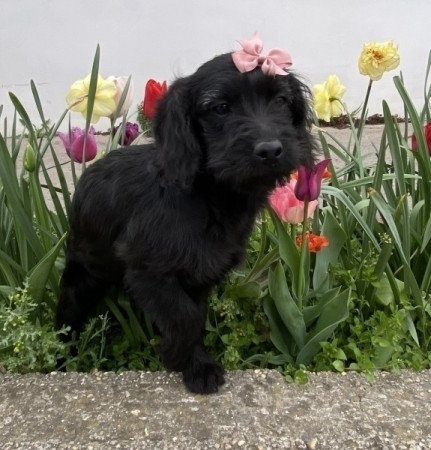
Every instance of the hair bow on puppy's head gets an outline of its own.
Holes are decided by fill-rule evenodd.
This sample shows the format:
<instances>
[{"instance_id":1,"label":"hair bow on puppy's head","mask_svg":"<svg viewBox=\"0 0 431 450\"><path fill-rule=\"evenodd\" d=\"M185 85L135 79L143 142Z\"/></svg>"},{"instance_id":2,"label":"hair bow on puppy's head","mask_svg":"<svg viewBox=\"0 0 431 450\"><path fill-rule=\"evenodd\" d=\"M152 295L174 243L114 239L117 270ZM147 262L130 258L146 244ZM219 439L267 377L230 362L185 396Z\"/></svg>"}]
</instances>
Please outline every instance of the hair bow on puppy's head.
<instances>
[{"instance_id":1,"label":"hair bow on puppy's head","mask_svg":"<svg viewBox=\"0 0 431 450\"><path fill-rule=\"evenodd\" d=\"M292 60L289 53L280 49L271 49L266 55L261 53L263 48L263 43L256 33L252 39L240 41L241 48L243 49L232 53L232 58L234 63L238 70L242 73L251 71L260 66L263 72L267 75L273 76L278 75L288 75L287 69L292 65Z\"/></svg>"}]
</instances>

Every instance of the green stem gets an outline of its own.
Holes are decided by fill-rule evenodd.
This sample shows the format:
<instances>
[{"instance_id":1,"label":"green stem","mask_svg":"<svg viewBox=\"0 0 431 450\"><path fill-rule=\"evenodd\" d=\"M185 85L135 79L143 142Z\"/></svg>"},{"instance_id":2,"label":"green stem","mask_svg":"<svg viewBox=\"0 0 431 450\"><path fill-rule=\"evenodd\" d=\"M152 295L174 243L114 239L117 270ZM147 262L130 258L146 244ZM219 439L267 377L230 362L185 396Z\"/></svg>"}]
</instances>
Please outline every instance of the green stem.
<instances>
[{"instance_id":1,"label":"green stem","mask_svg":"<svg viewBox=\"0 0 431 450\"><path fill-rule=\"evenodd\" d=\"M304 204L304 213L302 227L302 238L300 254L300 260L298 270L298 307L300 311L302 311L303 303L303 299L305 292L305 280L304 273L305 261L306 253L308 249L308 241L307 237L308 225L308 211L309 201L305 199Z\"/></svg>"},{"instance_id":2,"label":"green stem","mask_svg":"<svg viewBox=\"0 0 431 450\"><path fill-rule=\"evenodd\" d=\"M365 123L366 119L367 107L369 99L373 81L370 78L366 93L363 106L357 134L358 135L358 139L360 140Z\"/></svg>"},{"instance_id":3,"label":"green stem","mask_svg":"<svg viewBox=\"0 0 431 450\"><path fill-rule=\"evenodd\" d=\"M112 144L114 138L115 132L114 133L115 127L115 119L116 118L112 117L110 119L110 131L106 149L106 153L107 153L111 150Z\"/></svg>"},{"instance_id":4,"label":"green stem","mask_svg":"<svg viewBox=\"0 0 431 450\"><path fill-rule=\"evenodd\" d=\"M82 165L82 169L81 176L84 171L85 171L86 167L87 146L88 135L88 131L89 129L87 126L85 129L84 142L83 146Z\"/></svg>"}]
</instances>

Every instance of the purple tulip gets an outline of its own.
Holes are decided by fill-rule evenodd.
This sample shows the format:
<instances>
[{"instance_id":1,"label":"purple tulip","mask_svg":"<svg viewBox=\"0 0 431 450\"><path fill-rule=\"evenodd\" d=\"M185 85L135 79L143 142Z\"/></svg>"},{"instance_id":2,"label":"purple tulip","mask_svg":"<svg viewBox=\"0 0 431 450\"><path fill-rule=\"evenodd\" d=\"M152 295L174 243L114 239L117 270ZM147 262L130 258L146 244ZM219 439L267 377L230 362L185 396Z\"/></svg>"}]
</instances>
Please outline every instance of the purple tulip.
<instances>
[{"instance_id":1,"label":"purple tulip","mask_svg":"<svg viewBox=\"0 0 431 450\"><path fill-rule=\"evenodd\" d=\"M58 132L58 135L64 144L66 152L74 162L82 163L84 158L84 152L85 130L78 127L72 127L70 134ZM95 131L93 127L90 127L87 136L85 154L85 161L87 162L93 160L97 153L97 144L94 135Z\"/></svg>"},{"instance_id":2,"label":"purple tulip","mask_svg":"<svg viewBox=\"0 0 431 450\"><path fill-rule=\"evenodd\" d=\"M322 161L310 168L305 166L301 165L298 170L298 179L297 183L295 187L295 195L299 200L304 201L309 201L316 200L320 193L320 189L321 185L322 177L331 159L327 159Z\"/></svg>"},{"instance_id":3,"label":"purple tulip","mask_svg":"<svg viewBox=\"0 0 431 450\"><path fill-rule=\"evenodd\" d=\"M140 134L139 129L138 123L126 122L125 128L123 134L120 139L121 146L122 145L127 146L131 144L139 135ZM114 128L114 133L116 133L119 127Z\"/></svg>"}]
</instances>

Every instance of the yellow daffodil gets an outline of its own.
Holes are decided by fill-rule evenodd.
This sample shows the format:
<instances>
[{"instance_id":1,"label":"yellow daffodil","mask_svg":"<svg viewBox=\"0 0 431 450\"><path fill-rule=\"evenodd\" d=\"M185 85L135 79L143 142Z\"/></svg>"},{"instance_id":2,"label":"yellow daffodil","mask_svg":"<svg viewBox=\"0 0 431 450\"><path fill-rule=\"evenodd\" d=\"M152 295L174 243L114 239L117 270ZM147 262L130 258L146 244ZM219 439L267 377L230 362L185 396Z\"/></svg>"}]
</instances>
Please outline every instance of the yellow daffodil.
<instances>
[{"instance_id":1,"label":"yellow daffodil","mask_svg":"<svg viewBox=\"0 0 431 450\"><path fill-rule=\"evenodd\" d=\"M384 72L392 70L399 66L400 60L398 52L398 47L391 41L387 41L382 43L365 43L358 62L359 70L361 74L369 76L372 81L380 80Z\"/></svg>"},{"instance_id":2,"label":"yellow daffodil","mask_svg":"<svg viewBox=\"0 0 431 450\"><path fill-rule=\"evenodd\" d=\"M330 75L323 84L314 85L313 90L314 109L318 118L323 120L329 122L332 117L339 117L343 112L342 96L345 94L346 89L341 83L339 79L336 75Z\"/></svg>"},{"instance_id":3,"label":"yellow daffodil","mask_svg":"<svg viewBox=\"0 0 431 450\"><path fill-rule=\"evenodd\" d=\"M116 105L115 98L117 91L116 85L113 80L106 80L99 75L98 77L91 123L95 123L102 117L108 117L115 111ZM86 117L87 111L87 100L89 91L90 79L90 74L84 80L78 80L72 84L66 97L67 104L72 111L81 112L84 117Z\"/></svg>"}]
</instances>

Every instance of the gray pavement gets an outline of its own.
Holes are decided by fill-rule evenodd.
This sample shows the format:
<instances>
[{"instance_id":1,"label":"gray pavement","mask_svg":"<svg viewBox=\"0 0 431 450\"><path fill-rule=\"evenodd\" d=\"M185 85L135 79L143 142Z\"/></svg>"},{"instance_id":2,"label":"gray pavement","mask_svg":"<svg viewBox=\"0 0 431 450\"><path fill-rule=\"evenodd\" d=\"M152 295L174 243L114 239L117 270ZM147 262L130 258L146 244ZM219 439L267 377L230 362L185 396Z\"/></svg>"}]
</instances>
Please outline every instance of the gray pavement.
<instances>
[{"instance_id":1,"label":"gray pavement","mask_svg":"<svg viewBox=\"0 0 431 450\"><path fill-rule=\"evenodd\" d=\"M413 449L431 449L431 371L416 373L406 371L399 374L378 373L375 382L370 384L362 375L354 373L345 374L323 373L310 375L310 382L305 385L286 384L279 372L267 370L228 372L226 385L216 395L202 396L187 393L178 374L137 372L80 374L76 373L29 374L0 374L0 449L221 449ZM361 150L372 156L380 141L382 126L367 127ZM345 144L349 138L349 130L324 130ZM56 140L55 148L62 160L68 161L60 144ZM100 145L104 145L104 137L100 136Z\"/></svg>"},{"instance_id":2,"label":"gray pavement","mask_svg":"<svg viewBox=\"0 0 431 450\"><path fill-rule=\"evenodd\" d=\"M187 393L178 374L140 372L79 374L75 373L62 373L23 375L0 375L0 449L239 449L431 449L431 371L416 373L407 371L400 374L378 373L375 383L369 384L362 375L352 373L344 375L329 373L314 374L307 385L287 384L278 372L266 370L228 372L227 382L217 394L208 397Z\"/></svg>"}]
</instances>

